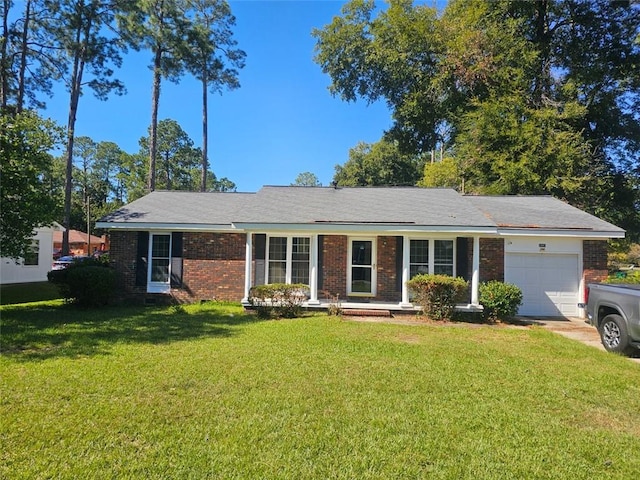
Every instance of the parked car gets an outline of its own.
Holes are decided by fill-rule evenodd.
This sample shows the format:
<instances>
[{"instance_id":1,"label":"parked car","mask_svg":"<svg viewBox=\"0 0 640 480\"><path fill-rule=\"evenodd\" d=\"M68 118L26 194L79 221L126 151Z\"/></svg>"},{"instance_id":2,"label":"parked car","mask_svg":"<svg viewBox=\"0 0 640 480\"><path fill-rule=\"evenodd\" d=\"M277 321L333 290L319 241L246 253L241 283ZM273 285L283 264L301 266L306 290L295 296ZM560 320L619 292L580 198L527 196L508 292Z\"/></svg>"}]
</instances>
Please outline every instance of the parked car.
<instances>
[{"instance_id":1,"label":"parked car","mask_svg":"<svg viewBox=\"0 0 640 480\"><path fill-rule=\"evenodd\" d=\"M63 256L54 261L52 265L52 270L62 270L67 268L75 262L79 262L84 261L91 257L85 256L76 256L70 255L68 256Z\"/></svg>"},{"instance_id":2,"label":"parked car","mask_svg":"<svg viewBox=\"0 0 640 480\"><path fill-rule=\"evenodd\" d=\"M634 353L640 346L640 285L626 285L598 284L588 284L586 303L587 314L589 323L598 329L603 346L609 351L628 355Z\"/></svg>"}]
</instances>

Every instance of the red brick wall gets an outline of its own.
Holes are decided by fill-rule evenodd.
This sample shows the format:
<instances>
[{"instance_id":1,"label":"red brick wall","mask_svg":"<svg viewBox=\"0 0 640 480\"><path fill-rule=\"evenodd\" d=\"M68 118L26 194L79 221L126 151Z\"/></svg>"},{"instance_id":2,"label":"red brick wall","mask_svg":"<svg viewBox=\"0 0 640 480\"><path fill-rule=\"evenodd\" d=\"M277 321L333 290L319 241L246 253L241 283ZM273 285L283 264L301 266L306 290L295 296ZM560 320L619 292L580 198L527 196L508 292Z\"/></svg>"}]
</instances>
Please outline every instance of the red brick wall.
<instances>
[{"instance_id":1,"label":"red brick wall","mask_svg":"<svg viewBox=\"0 0 640 480\"><path fill-rule=\"evenodd\" d=\"M396 257L397 247L396 238L392 236L382 236L377 238L377 293L376 300L392 302L401 302L401 292L397 292L397 280L398 274L396 266Z\"/></svg>"},{"instance_id":2,"label":"red brick wall","mask_svg":"<svg viewBox=\"0 0 640 480\"><path fill-rule=\"evenodd\" d=\"M493 280L504 281L504 240L501 238L480 238L480 276L479 281L484 282ZM471 258L469 264L472 265Z\"/></svg>"},{"instance_id":3,"label":"red brick wall","mask_svg":"<svg viewBox=\"0 0 640 480\"><path fill-rule=\"evenodd\" d=\"M607 278L608 274L607 265L607 259L608 245L606 240L583 240L583 277L585 284L599 282Z\"/></svg>"},{"instance_id":4,"label":"red brick wall","mask_svg":"<svg viewBox=\"0 0 640 480\"><path fill-rule=\"evenodd\" d=\"M347 289L346 280L348 245L347 237L343 235L323 235L322 257L323 261L322 270L322 290L332 296L339 295L339 299L346 299L346 295ZM319 297L321 296L319 291Z\"/></svg>"},{"instance_id":5,"label":"red brick wall","mask_svg":"<svg viewBox=\"0 0 640 480\"><path fill-rule=\"evenodd\" d=\"M183 287L171 289L171 295L180 301L214 300L240 301L244 294L245 234L185 232L183 238ZM324 235L322 251L322 291L318 294L322 298L324 291L332 296L338 294L341 299L347 299L348 237L344 235ZM123 296L146 295L146 287L135 287L135 273L138 232L112 231L111 236L111 263L116 268L119 288ZM396 238L391 236L382 236L377 238L377 300L396 302L401 300L401 292L397 290L396 251L397 247ZM486 239L480 239L480 281L504 280L504 241L500 239ZM585 278L599 279L602 275L606 276L606 241L585 241L584 266ZM467 253L469 270L472 264L472 243L470 240Z\"/></svg>"},{"instance_id":6,"label":"red brick wall","mask_svg":"<svg viewBox=\"0 0 640 480\"><path fill-rule=\"evenodd\" d=\"M245 253L245 234L185 232L183 238L183 283L181 288L173 288L171 294L180 301L211 300L239 301L244 297Z\"/></svg>"},{"instance_id":7,"label":"red brick wall","mask_svg":"<svg viewBox=\"0 0 640 480\"><path fill-rule=\"evenodd\" d=\"M493 280L504 281L504 240L500 238L480 238L480 282L484 282ZM467 271L468 279L472 279L473 263L473 239L469 238L467 244ZM457 272L459 276L463 276L463 272ZM458 255L464 254L464 252L457 252Z\"/></svg>"},{"instance_id":8,"label":"red brick wall","mask_svg":"<svg viewBox=\"0 0 640 480\"><path fill-rule=\"evenodd\" d=\"M341 235L325 235L323 242L322 288L319 297L328 295L332 297L338 294L340 299L347 299L348 237ZM401 301L401 293L397 289L396 254L397 245L395 236L382 236L377 238L377 257L376 261L377 267L377 296L371 300L397 302ZM360 296L350 298L354 301L364 300Z\"/></svg>"},{"instance_id":9,"label":"red brick wall","mask_svg":"<svg viewBox=\"0 0 640 480\"><path fill-rule=\"evenodd\" d=\"M138 237L138 232L124 231L111 231L110 236L111 245L109 257L111 266L115 268L116 272L117 291L120 297L126 297L135 294L142 294L146 292L146 287L135 287L136 271L136 260Z\"/></svg>"},{"instance_id":10,"label":"red brick wall","mask_svg":"<svg viewBox=\"0 0 640 480\"><path fill-rule=\"evenodd\" d=\"M244 294L244 278L245 234L240 234L185 232L183 236L183 287L171 289L171 296L182 302L188 302L200 300L217 300L240 301ZM112 231L111 236L110 262L116 270L118 289L121 297L137 297L144 298L146 294L146 287L135 287L136 271L136 260L138 232Z\"/></svg>"}]
</instances>

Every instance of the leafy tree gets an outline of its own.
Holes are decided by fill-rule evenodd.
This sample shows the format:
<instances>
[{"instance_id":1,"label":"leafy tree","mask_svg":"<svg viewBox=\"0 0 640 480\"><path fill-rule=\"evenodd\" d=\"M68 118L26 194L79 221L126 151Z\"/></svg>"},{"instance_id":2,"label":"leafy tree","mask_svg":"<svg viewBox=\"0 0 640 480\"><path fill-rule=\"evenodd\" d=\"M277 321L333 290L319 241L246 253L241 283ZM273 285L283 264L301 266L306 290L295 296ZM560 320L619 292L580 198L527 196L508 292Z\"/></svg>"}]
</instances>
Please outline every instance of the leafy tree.
<instances>
[{"instance_id":1,"label":"leafy tree","mask_svg":"<svg viewBox=\"0 0 640 480\"><path fill-rule=\"evenodd\" d=\"M98 99L105 100L110 92L114 91L119 94L124 93L124 85L118 80L112 78L111 64L120 66L122 45L118 36L105 34L114 26L114 0L46 0L49 16L43 26L55 48L62 53L61 58L57 63L69 94L69 114L67 128L66 167L64 221L65 230L63 236L62 251L63 255L69 252L68 238L71 221L71 209L73 182L73 156L76 119L79 101L84 86L91 88ZM89 75L89 81L85 77L85 69Z\"/></svg>"},{"instance_id":2,"label":"leafy tree","mask_svg":"<svg viewBox=\"0 0 640 480\"><path fill-rule=\"evenodd\" d=\"M423 177L417 185L429 188L442 187L458 189L464 193L466 191L465 187L462 183L463 177L459 169L459 165L453 157L446 157L441 160L425 164Z\"/></svg>"},{"instance_id":3,"label":"leafy tree","mask_svg":"<svg viewBox=\"0 0 640 480\"><path fill-rule=\"evenodd\" d=\"M106 204L111 203L121 205L125 202L126 196L126 191L124 183L124 175L126 174L124 166L124 160L127 154L114 142L99 142L96 146L95 161L93 171L95 182L98 187L100 203Z\"/></svg>"},{"instance_id":4,"label":"leafy tree","mask_svg":"<svg viewBox=\"0 0 640 480\"><path fill-rule=\"evenodd\" d=\"M451 154L467 190L492 193L550 193L606 218L638 234L640 227L638 176L640 172L640 81L637 67L640 61L640 6L627 1L601 2L578 0L524 2L512 0L450 0L441 15L424 4L414 4L409 0L392 0L386 9L375 10L374 1L354 0L344 6L342 14L325 27L312 33L317 38L316 60L332 80L330 91L346 100L385 101L393 113L394 123L386 137L398 140L401 150L420 155L439 147Z\"/></svg>"},{"instance_id":5,"label":"leafy tree","mask_svg":"<svg viewBox=\"0 0 640 480\"><path fill-rule=\"evenodd\" d=\"M53 82L58 76L59 51L55 48L43 26L50 14L46 0L26 0L18 4L21 8L20 12L11 12L15 5L11 0L3 0L1 5L2 27L2 35L0 39L0 105L3 109L12 104L18 113L29 104L33 108L42 108L46 105L38 96L38 92L51 96Z\"/></svg>"},{"instance_id":6,"label":"leafy tree","mask_svg":"<svg viewBox=\"0 0 640 480\"><path fill-rule=\"evenodd\" d=\"M1 256L14 258L23 257L29 248L34 229L40 226L51 224L56 219L56 209L55 200L49 194L49 189L42 172L50 171L52 158L49 152L61 142L62 130L50 120L44 120L30 110L17 114L4 113L0 118L0 181L0 197L2 207L0 211L0 234Z\"/></svg>"},{"instance_id":7,"label":"leafy tree","mask_svg":"<svg viewBox=\"0 0 640 480\"><path fill-rule=\"evenodd\" d=\"M314 173L310 172L303 172L297 175L295 181L290 185L295 186L322 186L322 184Z\"/></svg>"},{"instance_id":8,"label":"leafy tree","mask_svg":"<svg viewBox=\"0 0 640 480\"><path fill-rule=\"evenodd\" d=\"M228 177L223 177L219 180L212 172L210 173L214 176L208 184L211 186L209 191L226 192L235 192L237 187L235 183L227 178Z\"/></svg>"},{"instance_id":9,"label":"leafy tree","mask_svg":"<svg viewBox=\"0 0 640 480\"><path fill-rule=\"evenodd\" d=\"M349 160L342 166L336 165L333 181L335 185L346 186L355 186L404 185L416 185L421 177L424 162L419 156L401 153L396 142L382 141L372 144L360 143L349 151Z\"/></svg>"},{"instance_id":10,"label":"leafy tree","mask_svg":"<svg viewBox=\"0 0 640 480\"><path fill-rule=\"evenodd\" d=\"M133 47L149 49L153 55L151 67L153 72L152 95L152 108L148 152L148 191L154 191L156 187L156 168L158 133L158 112L162 77L177 83L185 70L185 60L188 50L187 36L192 26L192 20L187 16L188 8L187 0L137 0L135 7L119 17L121 26Z\"/></svg>"},{"instance_id":11,"label":"leafy tree","mask_svg":"<svg viewBox=\"0 0 640 480\"><path fill-rule=\"evenodd\" d=\"M221 92L224 87L231 89L239 88L238 70L244 67L245 52L234 47L238 44L233 38L233 33L231 29L235 24L235 19L227 2L223 0L190 0L190 5L193 11L193 25L188 34L190 47L187 62L187 67L202 84L202 155L201 180L200 191L206 191L207 187L208 157L208 92Z\"/></svg>"},{"instance_id":12,"label":"leafy tree","mask_svg":"<svg viewBox=\"0 0 640 480\"><path fill-rule=\"evenodd\" d=\"M193 177L194 172L198 175L198 167L200 159L200 150L194 147L194 143L188 135L175 120L165 119L158 122L157 135L157 149L155 162L157 166L157 188L168 190L193 190L198 183ZM139 140L141 151L145 151L149 144L149 138L144 137Z\"/></svg>"}]
</instances>

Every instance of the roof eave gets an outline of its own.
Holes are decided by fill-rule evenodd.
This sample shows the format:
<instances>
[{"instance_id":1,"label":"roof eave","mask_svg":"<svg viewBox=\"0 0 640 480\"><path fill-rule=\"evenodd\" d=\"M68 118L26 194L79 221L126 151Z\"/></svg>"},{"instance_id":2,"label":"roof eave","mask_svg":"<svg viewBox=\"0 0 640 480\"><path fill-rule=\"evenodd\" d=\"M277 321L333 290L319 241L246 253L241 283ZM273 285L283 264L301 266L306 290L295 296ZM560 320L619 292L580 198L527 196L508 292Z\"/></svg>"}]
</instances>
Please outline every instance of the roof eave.
<instances>
[{"instance_id":1,"label":"roof eave","mask_svg":"<svg viewBox=\"0 0 640 480\"><path fill-rule=\"evenodd\" d=\"M261 231L265 232L274 231L282 232L291 231L291 232L300 231L323 233L348 233L352 232L371 233L375 232L392 233L418 233L422 232L439 233L490 234L497 234L496 226L453 226L431 225L420 225L403 223L399 224L387 223L351 223L347 222L341 223L321 222L323 223L268 223L234 222L233 224L237 229L255 232Z\"/></svg>"},{"instance_id":2,"label":"roof eave","mask_svg":"<svg viewBox=\"0 0 640 480\"><path fill-rule=\"evenodd\" d=\"M625 238L625 231L621 229L612 231L601 231L589 229L567 229L523 228L512 228L498 227L498 234L502 236L550 236L559 237L582 238L602 239L621 238Z\"/></svg>"},{"instance_id":3,"label":"roof eave","mask_svg":"<svg viewBox=\"0 0 640 480\"><path fill-rule=\"evenodd\" d=\"M143 222L96 222L96 228L100 228L112 230L147 231L205 231L228 232L236 232L239 231L230 224L195 224L187 223L183 224L173 223Z\"/></svg>"}]
</instances>

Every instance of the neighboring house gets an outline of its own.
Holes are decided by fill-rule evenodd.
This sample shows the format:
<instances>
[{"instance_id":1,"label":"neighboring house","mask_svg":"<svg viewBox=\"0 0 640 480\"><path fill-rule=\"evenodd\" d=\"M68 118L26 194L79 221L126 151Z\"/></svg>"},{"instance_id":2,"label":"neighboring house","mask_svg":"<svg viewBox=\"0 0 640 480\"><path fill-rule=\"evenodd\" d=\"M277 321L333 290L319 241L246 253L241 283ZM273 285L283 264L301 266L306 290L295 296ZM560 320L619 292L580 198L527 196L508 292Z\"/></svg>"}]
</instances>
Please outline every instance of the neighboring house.
<instances>
[{"instance_id":1,"label":"neighboring house","mask_svg":"<svg viewBox=\"0 0 640 480\"><path fill-rule=\"evenodd\" d=\"M469 309L478 308L478 283L494 279L516 284L523 290L524 301L519 314L545 316L582 314L578 307L586 283L606 277L607 239L624 237L624 230L549 196L466 196L449 189L429 189L413 187L372 187L350 188L312 187L265 187L256 193L201 193L170 191L156 191L102 218L96 227L110 229L111 257L124 295L146 297L166 293L181 301L208 299L247 301L252 285L281 282L309 284L310 296L306 306L326 307L338 297L344 307L414 310L406 283L414 274L424 272L460 276L470 281Z\"/></svg>"},{"instance_id":2,"label":"neighboring house","mask_svg":"<svg viewBox=\"0 0 640 480\"><path fill-rule=\"evenodd\" d=\"M109 250L107 236L99 237L92 235L88 235L84 232L76 230L69 230L69 254L74 255L89 255L93 253L97 250ZM54 233L54 237L53 242L55 251L60 252L62 249L63 232L59 231Z\"/></svg>"},{"instance_id":3,"label":"neighboring house","mask_svg":"<svg viewBox=\"0 0 640 480\"><path fill-rule=\"evenodd\" d=\"M47 281L47 272L51 270L53 251L53 235L57 232L61 232L64 228L60 225L54 222L52 226L37 228L34 233L32 241L30 254L24 258L16 259L2 257L0 260L0 284L26 283Z\"/></svg>"}]
</instances>

